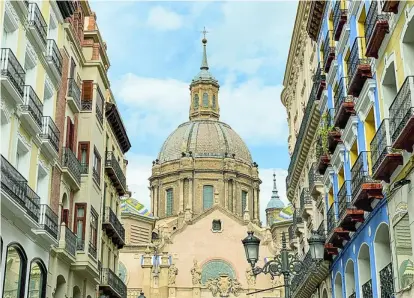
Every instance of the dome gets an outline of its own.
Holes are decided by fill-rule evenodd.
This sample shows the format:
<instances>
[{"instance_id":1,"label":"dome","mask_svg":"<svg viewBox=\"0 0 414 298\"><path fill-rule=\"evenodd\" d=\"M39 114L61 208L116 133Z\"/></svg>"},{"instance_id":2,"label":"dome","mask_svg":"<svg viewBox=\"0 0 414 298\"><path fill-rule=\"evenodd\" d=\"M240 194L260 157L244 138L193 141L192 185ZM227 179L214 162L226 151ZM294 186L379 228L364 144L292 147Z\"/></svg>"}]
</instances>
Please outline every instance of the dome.
<instances>
[{"instance_id":1,"label":"dome","mask_svg":"<svg viewBox=\"0 0 414 298\"><path fill-rule=\"evenodd\" d=\"M273 209L271 208L283 209L285 206L283 202L278 198L272 198L268 203L266 209Z\"/></svg>"},{"instance_id":2,"label":"dome","mask_svg":"<svg viewBox=\"0 0 414 298\"><path fill-rule=\"evenodd\" d=\"M158 158L161 163L179 159L182 157L182 152L187 153L191 152L193 157L197 158L204 157L211 157L224 158L227 152L229 158L234 154L235 159L252 165L252 160L250 152L243 140L240 137L230 126L220 121L205 119L198 119L183 123L173 132L169 136L164 143L159 153Z\"/></svg>"}]
</instances>

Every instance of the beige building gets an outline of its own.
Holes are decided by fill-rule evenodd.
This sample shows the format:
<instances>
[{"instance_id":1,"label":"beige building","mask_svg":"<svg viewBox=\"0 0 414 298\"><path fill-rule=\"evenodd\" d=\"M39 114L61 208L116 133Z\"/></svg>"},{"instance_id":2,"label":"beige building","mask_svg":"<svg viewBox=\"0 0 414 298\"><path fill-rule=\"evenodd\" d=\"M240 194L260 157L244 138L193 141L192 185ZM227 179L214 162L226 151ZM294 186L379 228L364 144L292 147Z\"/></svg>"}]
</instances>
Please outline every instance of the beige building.
<instances>
[{"instance_id":1,"label":"beige building","mask_svg":"<svg viewBox=\"0 0 414 298\"><path fill-rule=\"evenodd\" d=\"M273 257L277 250L273 243L270 228L261 228L259 216L259 187L261 182L259 178L257 164L253 162L250 152L244 142L230 126L220 121L219 84L210 72L207 62L206 48L207 40L203 39L203 58L199 73L195 76L190 85L190 102L189 121L180 125L165 141L157 158L153 163L152 174L149 178L152 212L156 220L150 215L145 215L134 212L132 207L139 205L136 201L129 199L123 218L126 226L127 243L120 256L121 266L124 270L124 280L128 287L129 298L135 297L142 289L147 297L209 297L218 296L260 297L264 295L281 298L282 292L280 288L249 296L245 295L258 289L266 289L280 281L271 282L270 276L261 274L255 278L252 274L250 266L247 262L241 240L247 236L247 231L252 229L261 240L259 267L264 265L265 258Z\"/></svg>"}]
</instances>

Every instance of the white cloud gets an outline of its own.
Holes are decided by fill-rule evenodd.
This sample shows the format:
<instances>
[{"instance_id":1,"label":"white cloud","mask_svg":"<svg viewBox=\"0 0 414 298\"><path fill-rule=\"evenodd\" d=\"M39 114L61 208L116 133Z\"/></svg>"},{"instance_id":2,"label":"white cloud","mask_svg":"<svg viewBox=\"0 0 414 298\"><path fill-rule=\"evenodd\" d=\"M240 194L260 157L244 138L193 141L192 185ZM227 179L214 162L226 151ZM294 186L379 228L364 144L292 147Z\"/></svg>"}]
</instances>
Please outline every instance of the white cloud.
<instances>
[{"instance_id":1,"label":"white cloud","mask_svg":"<svg viewBox=\"0 0 414 298\"><path fill-rule=\"evenodd\" d=\"M156 6L150 9L148 14L147 25L158 30L166 31L171 30L177 30L183 25L182 16L173 11L166 8L162 6Z\"/></svg>"}]
</instances>

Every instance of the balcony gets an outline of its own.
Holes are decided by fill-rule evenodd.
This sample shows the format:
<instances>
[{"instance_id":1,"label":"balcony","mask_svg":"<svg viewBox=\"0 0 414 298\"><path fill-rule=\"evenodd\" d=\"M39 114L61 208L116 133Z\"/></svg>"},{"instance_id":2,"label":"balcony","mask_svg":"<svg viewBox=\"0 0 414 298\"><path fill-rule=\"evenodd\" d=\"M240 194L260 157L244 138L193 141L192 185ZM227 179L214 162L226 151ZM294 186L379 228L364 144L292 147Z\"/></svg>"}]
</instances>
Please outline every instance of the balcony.
<instances>
[{"instance_id":1,"label":"balcony","mask_svg":"<svg viewBox=\"0 0 414 298\"><path fill-rule=\"evenodd\" d=\"M295 249L296 247L296 236L294 231L294 227L293 224L289 226L288 230L289 244L292 249Z\"/></svg>"},{"instance_id":2,"label":"balcony","mask_svg":"<svg viewBox=\"0 0 414 298\"><path fill-rule=\"evenodd\" d=\"M338 203L338 226L342 228L345 231L355 232L361 222L362 224L364 220L364 210L359 210L352 206L351 201L352 198L350 194L351 190L351 181L349 180L344 182L342 186L337 195Z\"/></svg>"},{"instance_id":3,"label":"balcony","mask_svg":"<svg viewBox=\"0 0 414 298\"><path fill-rule=\"evenodd\" d=\"M77 236L70 230L71 229L64 224L66 223L62 223L60 226L59 241L58 245L55 249L57 253L59 258L64 260L69 264L74 263L76 258L77 238Z\"/></svg>"},{"instance_id":4,"label":"balcony","mask_svg":"<svg viewBox=\"0 0 414 298\"><path fill-rule=\"evenodd\" d=\"M309 192L308 188L304 188L301 193L300 200L300 209L299 213L302 217L306 219L313 214L311 213L312 207L312 199L309 193Z\"/></svg>"},{"instance_id":5,"label":"balcony","mask_svg":"<svg viewBox=\"0 0 414 298\"><path fill-rule=\"evenodd\" d=\"M327 142L329 153L332 154L334 153L336 148L338 144L342 143L341 136L342 134L339 128L335 127L334 125L335 109L330 109L327 114L327 118L328 128L329 129L327 138L328 138Z\"/></svg>"},{"instance_id":6,"label":"balcony","mask_svg":"<svg viewBox=\"0 0 414 298\"><path fill-rule=\"evenodd\" d=\"M299 229L302 229L302 231L304 226L303 224L303 220L301 216L299 214L299 210L295 209L294 208L293 217L293 230L296 236L301 236L299 235L303 232Z\"/></svg>"},{"instance_id":7,"label":"balcony","mask_svg":"<svg viewBox=\"0 0 414 298\"><path fill-rule=\"evenodd\" d=\"M351 186L352 192L352 202L355 207L362 210L366 211L371 212L375 206L376 202L374 201L383 199L382 185L379 181L375 181L372 177L370 172L371 152L362 151L359 155L351 170L352 176Z\"/></svg>"},{"instance_id":8,"label":"balcony","mask_svg":"<svg viewBox=\"0 0 414 298\"><path fill-rule=\"evenodd\" d=\"M60 0L62 1L57 1L57 4L61 13L63 18L65 19L71 17L72 15L75 11L75 2L74 0L70 0L64 1L66 0Z\"/></svg>"},{"instance_id":9,"label":"balcony","mask_svg":"<svg viewBox=\"0 0 414 298\"><path fill-rule=\"evenodd\" d=\"M102 280L100 285L99 286L99 290L102 294L107 295L109 296L107 297L126 298L127 292L127 287L122 281L111 269L107 268L103 268L102 271Z\"/></svg>"},{"instance_id":10,"label":"balcony","mask_svg":"<svg viewBox=\"0 0 414 298\"><path fill-rule=\"evenodd\" d=\"M393 297L394 293L394 280L393 276L392 263L389 263L389 264L379 271L379 278L381 293L381 297Z\"/></svg>"},{"instance_id":11,"label":"balcony","mask_svg":"<svg viewBox=\"0 0 414 298\"><path fill-rule=\"evenodd\" d=\"M11 97L15 102L17 104L22 104L22 99L24 94L24 90L25 72L23 68L13 53L11 49L5 48L1 48L0 64L1 74L1 83L11 96Z\"/></svg>"},{"instance_id":12,"label":"balcony","mask_svg":"<svg viewBox=\"0 0 414 298\"><path fill-rule=\"evenodd\" d=\"M68 89L66 97L67 102L69 106L74 113L79 113L81 108L81 93L80 88L76 82L74 78L69 78L68 81Z\"/></svg>"},{"instance_id":13,"label":"balcony","mask_svg":"<svg viewBox=\"0 0 414 298\"><path fill-rule=\"evenodd\" d=\"M316 148L317 168L320 175L324 175L326 171L326 170L330 164L331 157L330 156L327 147L327 140L322 140L322 139L321 135L318 139ZM322 143L326 142L326 144Z\"/></svg>"},{"instance_id":14,"label":"balcony","mask_svg":"<svg viewBox=\"0 0 414 298\"><path fill-rule=\"evenodd\" d=\"M58 47L56 43L53 39L48 39L47 42L46 56L46 60L50 65L51 67L56 80L60 82L62 74L62 67L63 59Z\"/></svg>"},{"instance_id":15,"label":"balcony","mask_svg":"<svg viewBox=\"0 0 414 298\"><path fill-rule=\"evenodd\" d=\"M355 114L355 105L353 96L347 96L345 86L347 77L342 77L339 83L338 88L335 93L334 97L335 109L336 112L334 122L334 126L343 129L345 128L349 118Z\"/></svg>"},{"instance_id":16,"label":"balcony","mask_svg":"<svg viewBox=\"0 0 414 298\"><path fill-rule=\"evenodd\" d=\"M334 37L335 41L338 41L342 32L344 26L347 21L347 16L348 12L346 6L346 1L342 1L340 0L335 2L334 11L333 9L334 19Z\"/></svg>"},{"instance_id":17,"label":"balcony","mask_svg":"<svg viewBox=\"0 0 414 298\"><path fill-rule=\"evenodd\" d=\"M47 50L46 49L47 39L47 25L39 8L37 4L38 3L29 3L28 10L28 29L31 31L34 38L38 44L39 48L43 51Z\"/></svg>"},{"instance_id":18,"label":"balcony","mask_svg":"<svg viewBox=\"0 0 414 298\"><path fill-rule=\"evenodd\" d=\"M391 12L395 14L399 13L398 12L398 10L399 2L401 1L385 0L380 0L380 4L383 12Z\"/></svg>"},{"instance_id":19,"label":"balcony","mask_svg":"<svg viewBox=\"0 0 414 298\"><path fill-rule=\"evenodd\" d=\"M58 241L58 216L49 206L45 204L41 204L40 206L39 229L36 229L34 232L39 235L50 245L56 245Z\"/></svg>"},{"instance_id":20,"label":"balcony","mask_svg":"<svg viewBox=\"0 0 414 298\"><path fill-rule=\"evenodd\" d=\"M313 41L317 41L321 27L322 22L326 5L326 1L311 1L309 15L307 25L307 32L309 36Z\"/></svg>"},{"instance_id":21,"label":"balcony","mask_svg":"<svg viewBox=\"0 0 414 298\"><path fill-rule=\"evenodd\" d=\"M69 183L72 189L74 190L78 190L80 189L81 179L81 165L75 155L70 148L65 147L63 148L62 157L62 162L61 160L62 167L62 171L63 175Z\"/></svg>"},{"instance_id":22,"label":"balcony","mask_svg":"<svg viewBox=\"0 0 414 298\"><path fill-rule=\"evenodd\" d=\"M323 72L322 68L318 66L314 75L313 76L313 84L311 92L311 96L314 96L314 100L320 100L322 93L325 90L326 86L326 76Z\"/></svg>"},{"instance_id":23,"label":"balcony","mask_svg":"<svg viewBox=\"0 0 414 298\"><path fill-rule=\"evenodd\" d=\"M41 132L42 125L43 109L43 105L33 88L29 85L24 86L24 91L23 104L21 107L22 111L21 116L21 120L26 129L32 133L35 136Z\"/></svg>"},{"instance_id":24,"label":"balcony","mask_svg":"<svg viewBox=\"0 0 414 298\"><path fill-rule=\"evenodd\" d=\"M58 153L60 133L57 127L51 117L47 116L43 116L42 119L42 130L40 135L42 142L42 146L45 148L49 155L55 158L57 157Z\"/></svg>"},{"instance_id":25,"label":"balcony","mask_svg":"<svg viewBox=\"0 0 414 298\"><path fill-rule=\"evenodd\" d=\"M123 153L125 153L130 149L131 145L124 125L116 105L108 102L107 104L106 102L105 114L106 118L112 129L115 135Z\"/></svg>"},{"instance_id":26,"label":"balcony","mask_svg":"<svg viewBox=\"0 0 414 298\"><path fill-rule=\"evenodd\" d=\"M378 60L378 52L384 39L386 34L389 33L389 24L388 20L390 15L386 13L378 14L378 1L372 1L364 24L366 37L366 57L373 57Z\"/></svg>"},{"instance_id":27,"label":"balcony","mask_svg":"<svg viewBox=\"0 0 414 298\"><path fill-rule=\"evenodd\" d=\"M337 204L336 203L332 203L327 213L327 225L326 240L325 249L327 254L332 257L333 255L337 255L338 253L338 247L342 247L342 243L341 238L337 237L339 236L346 237L348 236L348 232L344 233L339 229L337 227L336 213L335 209Z\"/></svg>"},{"instance_id":28,"label":"balcony","mask_svg":"<svg viewBox=\"0 0 414 298\"><path fill-rule=\"evenodd\" d=\"M107 235L112 238L112 240L116 245L117 243L118 248L122 248L125 244L125 231L117 216L112 210L110 207L106 207L103 220L102 225L105 230Z\"/></svg>"},{"instance_id":29,"label":"balcony","mask_svg":"<svg viewBox=\"0 0 414 298\"><path fill-rule=\"evenodd\" d=\"M370 145L371 154L372 172L372 178L378 180L382 180L389 183L392 175L398 166L403 165L403 158L402 153L393 149L391 145L391 139L389 131L389 119L384 119L381 124L376 133Z\"/></svg>"},{"instance_id":30,"label":"balcony","mask_svg":"<svg viewBox=\"0 0 414 298\"><path fill-rule=\"evenodd\" d=\"M318 196L322 191L322 177L317 171L317 167L316 163L313 163L308 173L309 185L309 193L313 196Z\"/></svg>"},{"instance_id":31,"label":"balcony","mask_svg":"<svg viewBox=\"0 0 414 298\"><path fill-rule=\"evenodd\" d=\"M348 86L348 94L354 97L358 97L362 89L364 84L367 79L372 78L372 74L370 62L369 58L365 57L366 52L365 47L366 42L364 37L357 37L354 42L351 51L349 58L347 62Z\"/></svg>"},{"instance_id":32,"label":"balcony","mask_svg":"<svg viewBox=\"0 0 414 298\"><path fill-rule=\"evenodd\" d=\"M88 254L94 258L95 260L97 257L97 250L96 245L90 242L89 241L88 250Z\"/></svg>"},{"instance_id":33,"label":"balcony","mask_svg":"<svg viewBox=\"0 0 414 298\"><path fill-rule=\"evenodd\" d=\"M335 58L335 42L333 38L333 32L332 30L328 30L324 41L323 52L324 69L325 73L328 73L332 62Z\"/></svg>"},{"instance_id":34,"label":"balcony","mask_svg":"<svg viewBox=\"0 0 414 298\"><path fill-rule=\"evenodd\" d=\"M119 195L124 195L127 190L126 185L126 179L121 167L120 166L113 152L111 151L107 151L106 153L105 164L105 168L106 172L117 190Z\"/></svg>"},{"instance_id":35,"label":"balcony","mask_svg":"<svg viewBox=\"0 0 414 298\"><path fill-rule=\"evenodd\" d=\"M372 278L362 285L362 297L365 298L372 298L374 297L372 291Z\"/></svg>"},{"instance_id":36,"label":"balcony","mask_svg":"<svg viewBox=\"0 0 414 298\"><path fill-rule=\"evenodd\" d=\"M27 184L27 180L20 174L18 170L13 167L5 157L1 154L1 198L2 214L9 214L21 220L25 219L26 225L32 228L38 228L40 198Z\"/></svg>"},{"instance_id":37,"label":"balcony","mask_svg":"<svg viewBox=\"0 0 414 298\"><path fill-rule=\"evenodd\" d=\"M413 130L414 132L414 76L408 76L405 80L389 109L390 129L392 148L405 150L409 152L413 152L414 138Z\"/></svg>"}]
</instances>

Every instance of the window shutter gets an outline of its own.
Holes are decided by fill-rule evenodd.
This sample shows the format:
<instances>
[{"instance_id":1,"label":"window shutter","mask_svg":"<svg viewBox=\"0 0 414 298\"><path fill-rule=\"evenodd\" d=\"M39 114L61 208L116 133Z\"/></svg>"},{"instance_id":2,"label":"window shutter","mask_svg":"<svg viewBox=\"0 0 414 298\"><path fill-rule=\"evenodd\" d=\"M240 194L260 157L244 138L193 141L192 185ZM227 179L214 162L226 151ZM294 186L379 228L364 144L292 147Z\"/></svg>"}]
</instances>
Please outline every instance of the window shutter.
<instances>
[{"instance_id":1,"label":"window shutter","mask_svg":"<svg viewBox=\"0 0 414 298\"><path fill-rule=\"evenodd\" d=\"M86 154L86 163L89 164L89 162L90 142L79 142L78 145L78 160L82 162L82 154L85 150Z\"/></svg>"},{"instance_id":2,"label":"window shutter","mask_svg":"<svg viewBox=\"0 0 414 298\"><path fill-rule=\"evenodd\" d=\"M62 209L61 219L61 223L65 223L68 228L69 218L69 210L67 209Z\"/></svg>"},{"instance_id":3,"label":"window shutter","mask_svg":"<svg viewBox=\"0 0 414 298\"><path fill-rule=\"evenodd\" d=\"M92 101L93 95L93 81L89 80L84 80L82 86L82 100L88 101Z\"/></svg>"},{"instance_id":4,"label":"window shutter","mask_svg":"<svg viewBox=\"0 0 414 298\"><path fill-rule=\"evenodd\" d=\"M71 133L70 137L70 141L71 149L74 153L76 152L74 136L75 129L75 125L71 120L71 128L70 133Z\"/></svg>"},{"instance_id":5,"label":"window shutter","mask_svg":"<svg viewBox=\"0 0 414 298\"><path fill-rule=\"evenodd\" d=\"M69 116L67 116L67 123L66 140L66 146L67 148L71 148L71 142L70 138L71 134L71 128L72 128L71 124L71 120Z\"/></svg>"}]
</instances>

